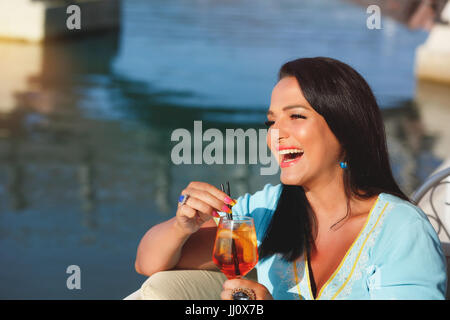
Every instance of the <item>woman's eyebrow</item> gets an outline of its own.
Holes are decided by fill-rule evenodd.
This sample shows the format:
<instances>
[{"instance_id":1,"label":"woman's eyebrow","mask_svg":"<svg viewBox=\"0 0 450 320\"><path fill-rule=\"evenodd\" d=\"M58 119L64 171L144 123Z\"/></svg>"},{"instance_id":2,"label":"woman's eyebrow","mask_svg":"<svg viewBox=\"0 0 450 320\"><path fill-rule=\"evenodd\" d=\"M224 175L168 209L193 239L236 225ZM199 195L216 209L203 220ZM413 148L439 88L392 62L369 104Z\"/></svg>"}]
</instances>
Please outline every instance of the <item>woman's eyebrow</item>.
<instances>
[{"instance_id":1,"label":"woman's eyebrow","mask_svg":"<svg viewBox=\"0 0 450 320\"><path fill-rule=\"evenodd\" d=\"M291 106L286 106L282 108L283 111L290 110L288 109L301 108L306 110L310 110L310 108L303 105L289 105ZM272 115L274 114L270 109L267 113L267 115Z\"/></svg>"}]
</instances>

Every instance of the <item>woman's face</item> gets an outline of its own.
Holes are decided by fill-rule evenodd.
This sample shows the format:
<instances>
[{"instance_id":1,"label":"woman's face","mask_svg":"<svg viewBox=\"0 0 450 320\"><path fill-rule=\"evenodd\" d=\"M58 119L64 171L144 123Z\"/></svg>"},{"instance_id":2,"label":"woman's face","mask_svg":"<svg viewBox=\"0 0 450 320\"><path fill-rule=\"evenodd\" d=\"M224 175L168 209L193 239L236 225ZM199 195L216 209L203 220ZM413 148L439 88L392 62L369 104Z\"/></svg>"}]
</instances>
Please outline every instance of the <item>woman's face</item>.
<instances>
[{"instance_id":1,"label":"woman's face","mask_svg":"<svg viewBox=\"0 0 450 320\"><path fill-rule=\"evenodd\" d=\"M295 77L285 77L279 81L272 91L271 102L267 116L269 129L267 140L268 145L281 167L281 174L280 179L283 184L292 185L300 185L306 188L312 188L323 183L329 183L342 175L342 170L339 165L342 157L342 149L337 139L328 126L324 118L314 110L304 96Z\"/></svg>"}]
</instances>

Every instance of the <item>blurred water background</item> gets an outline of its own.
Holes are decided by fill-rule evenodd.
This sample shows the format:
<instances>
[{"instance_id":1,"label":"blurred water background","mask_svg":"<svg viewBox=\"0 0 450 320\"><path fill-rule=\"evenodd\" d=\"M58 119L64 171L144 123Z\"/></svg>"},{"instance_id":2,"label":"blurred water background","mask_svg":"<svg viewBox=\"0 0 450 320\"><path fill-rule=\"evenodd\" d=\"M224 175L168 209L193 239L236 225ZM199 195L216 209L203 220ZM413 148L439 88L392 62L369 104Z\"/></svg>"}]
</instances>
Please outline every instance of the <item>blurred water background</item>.
<instances>
[{"instance_id":1,"label":"blurred water background","mask_svg":"<svg viewBox=\"0 0 450 320\"><path fill-rule=\"evenodd\" d=\"M329 56L349 63L363 75L372 87L383 110L394 174L404 191L410 194L442 161L448 153L445 132L450 111L448 89L434 84L416 83L413 70L415 48L426 40L428 32L411 30L384 16L381 30L369 30L366 26L367 15L364 8L338 0L273 0L269 1L243 0L222 1L206 0L123 0L122 5L122 26L120 31L42 45L7 42L0 42L0 90L11 93L12 99L0 101L0 277L0 299L121 299L138 288L146 278L134 272L134 260L139 240L150 227L173 216L180 191L193 179L217 185L229 179L234 197L261 189L265 183L278 183L278 176L260 176L260 165L174 165L169 155L175 143L169 139L175 128L193 130L193 120L203 120L203 129L210 128L262 128L278 69L286 61L300 57ZM68 290L66 268L73 264L81 267L81 290Z\"/></svg>"}]
</instances>

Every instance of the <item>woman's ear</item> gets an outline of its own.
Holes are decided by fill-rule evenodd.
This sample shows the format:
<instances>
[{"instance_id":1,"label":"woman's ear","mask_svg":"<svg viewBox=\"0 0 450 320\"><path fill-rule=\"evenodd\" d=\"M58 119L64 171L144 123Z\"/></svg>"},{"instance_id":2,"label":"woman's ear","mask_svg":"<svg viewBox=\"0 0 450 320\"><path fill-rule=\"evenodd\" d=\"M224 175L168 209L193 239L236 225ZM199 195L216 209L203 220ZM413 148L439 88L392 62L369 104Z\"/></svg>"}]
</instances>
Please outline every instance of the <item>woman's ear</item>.
<instances>
[{"instance_id":1,"label":"woman's ear","mask_svg":"<svg viewBox=\"0 0 450 320\"><path fill-rule=\"evenodd\" d=\"M344 148L345 147L341 146L341 150L339 156L339 162L346 162L347 160L347 153Z\"/></svg>"}]
</instances>

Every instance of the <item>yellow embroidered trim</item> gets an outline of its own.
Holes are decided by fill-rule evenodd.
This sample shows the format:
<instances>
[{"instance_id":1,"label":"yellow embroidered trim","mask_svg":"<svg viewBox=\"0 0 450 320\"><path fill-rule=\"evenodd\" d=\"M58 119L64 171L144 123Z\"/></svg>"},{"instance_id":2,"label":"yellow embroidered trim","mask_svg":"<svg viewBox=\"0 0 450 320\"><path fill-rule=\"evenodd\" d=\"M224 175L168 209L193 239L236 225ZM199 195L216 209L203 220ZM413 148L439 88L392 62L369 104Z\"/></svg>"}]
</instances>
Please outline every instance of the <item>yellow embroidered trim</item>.
<instances>
[{"instance_id":1,"label":"yellow embroidered trim","mask_svg":"<svg viewBox=\"0 0 450 320\"><path fill-rule=\"evenodd\" d=\"M297 272L297 266L295 261L294 260L293 264L295 279L296 285L300 299L301 300L303 299L301 295L301 291L300 290L298 277Z\"/></svg>"},{"instance_id":2,"label":"yellow embroidered trim","mask_svg":"<svg viewBox=\"0 0 450 320\"><path fill-rule=\"evenodd\" d=\"M307 257L307 255L305 255L305 264L307 279L308 286L310 295L312 300L315 300L314 296L312 292L311 283L309 275L309 265Z\"/></svg>"},{"instance_id":3,"label":"yellow embroidered trim","mask_svg":"<svg viewBox=\"0 0 450 320\"><path fill-rule=\"evenodd\" d=\"M342 285L340 288L334 295L331 299L335 299L336 297L343 289L344 288L351 277L353 273L358 261L366 242L373 231L377 225L384 213L386 208L389 203L386 203L386 204L383 209L375 224L370 231L366 237L359 251L352 268L349 275L346 280Z\"/></svg>"},{"instance_id":4,"label":"yellow embroidered trim","mask_svg":"<svg viewBox=\"0 0 450 320\"><path fill-rule=\"evenodd\" d=\"M317 300L319 299L323 291L330 282L332 281L339 271L344 263L347 257L362 234L367 226L369 222L372 215L373 211L376 206L377 202L378 204L379 196L371 209L365 223L363 227L356 238L355 239L343 258L340 263L336 270L335 270L331 276L322 287L317 296L316 299Z\"/></svg>"}]
</instances>

